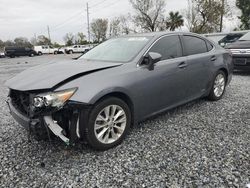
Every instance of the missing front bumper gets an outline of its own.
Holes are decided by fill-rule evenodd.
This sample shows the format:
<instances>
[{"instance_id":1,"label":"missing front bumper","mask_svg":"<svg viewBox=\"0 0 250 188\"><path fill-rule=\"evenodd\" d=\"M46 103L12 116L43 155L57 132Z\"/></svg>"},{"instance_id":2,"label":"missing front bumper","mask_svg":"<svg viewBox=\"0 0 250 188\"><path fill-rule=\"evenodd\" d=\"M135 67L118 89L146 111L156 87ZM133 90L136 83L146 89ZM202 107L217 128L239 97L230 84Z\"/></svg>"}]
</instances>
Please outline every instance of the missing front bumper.
<instances>
[{"instance_id":1,"label":"missing front bumper","mask_svg":"<svg viewBox=\"0 0 250 188\"><path fill-rule=\"evenodd\" d=\"M44 116L44 121L48 127L54 134L55 135L59 137L62 141L64 141L65 144L68 145L70 144L70 139L65 136L64 133L65 131L58 125L56 121L53 120L51 116Z\"/></svg>"},{"instance_id":2,"label":"missing front bumper","mask_svg":"<svg viewBox=\"0 0 250 188\"><path fill-rule=\"evenodd\" d=\"M50 139L50 134L53 138L53 134L61 139L66 145L73 144L78 140L82 139L82 129L80 126L81 123L80 120L81 113L84 108L83 104L75 103L70 103L64 108L54 112L43 114L41 114L35 118L31 118L26 115L22 113L17 109L12 104L11 100L8 100L7 103L9 107L10 113L17 122L34 135L36 139L41 140L45 140Z\"/></svg>"}]
</instances>

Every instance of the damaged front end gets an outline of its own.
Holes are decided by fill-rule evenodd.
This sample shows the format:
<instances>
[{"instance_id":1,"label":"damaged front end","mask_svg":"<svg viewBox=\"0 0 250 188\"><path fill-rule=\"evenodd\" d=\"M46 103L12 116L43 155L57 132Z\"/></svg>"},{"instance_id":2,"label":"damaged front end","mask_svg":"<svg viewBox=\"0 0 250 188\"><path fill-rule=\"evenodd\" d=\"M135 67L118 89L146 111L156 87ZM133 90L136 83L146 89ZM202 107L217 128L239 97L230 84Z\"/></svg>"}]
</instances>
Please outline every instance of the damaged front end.
<instances>
[{"instance_id":1,"label":"damaged front end","mask_svg":"<svg viewBox=\"0 0 250 188\"><path fill-rule=\"evenodd\" d=\"M31 133L38 139L43 139L50 138L54 135L58 136L67 145L75 143L78 140L82 138L82 134L83 130L80 126L82 119L83 114L87 112L90 106L78 102L70 101L70 97L76 92L77 88L74 88L66 90L57 92L39 91L30 91L28 92L24 91L10 90L7 102L11 114L17 122L27 129Z\"/></svg>"}]
</instances>

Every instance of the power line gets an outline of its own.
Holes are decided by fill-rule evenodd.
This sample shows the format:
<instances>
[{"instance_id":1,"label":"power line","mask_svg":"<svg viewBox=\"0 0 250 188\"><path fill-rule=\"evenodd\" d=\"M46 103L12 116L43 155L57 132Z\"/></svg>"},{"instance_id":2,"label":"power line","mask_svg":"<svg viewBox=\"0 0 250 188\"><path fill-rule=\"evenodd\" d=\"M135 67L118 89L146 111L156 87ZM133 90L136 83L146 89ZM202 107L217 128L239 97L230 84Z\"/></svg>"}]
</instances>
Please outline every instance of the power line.
<instances>
[{"instance_id":1,"label":"power line","mask_svg":"<svg viewBox=\"0 0 250 188\"><path fill-rule=\"evenodd\" d=\"M77 16L81 14L83 12L81 11L77 12L76 14L74 14L64 21L54 27L53 26L53 30L57 30L59 28L63 25L66 25L64 24L70 21L76 17Z\"/></svg>"},{"instance_id":2,"label":"power line","mask_svg":"<svg viewBox=\"0 0 250 188\"><path fill-rule=\"evenodd\" d=\"M95 11L102 9L103 10L106 8L110 7L120 2L116 0L116 1L113 2L105 6L101 7L97 9L93 8Z\"/></svg>"},{"instance_id":3,"label":"power line","mask_svg":"<svg viewBox=\"0 0 250 188\"><path fill-rule=\"evenodd\" d=\"M95 7L99 6L106 1L108 0L104 0L91 6L89 8Z\"/></svg>"}]
</instances>

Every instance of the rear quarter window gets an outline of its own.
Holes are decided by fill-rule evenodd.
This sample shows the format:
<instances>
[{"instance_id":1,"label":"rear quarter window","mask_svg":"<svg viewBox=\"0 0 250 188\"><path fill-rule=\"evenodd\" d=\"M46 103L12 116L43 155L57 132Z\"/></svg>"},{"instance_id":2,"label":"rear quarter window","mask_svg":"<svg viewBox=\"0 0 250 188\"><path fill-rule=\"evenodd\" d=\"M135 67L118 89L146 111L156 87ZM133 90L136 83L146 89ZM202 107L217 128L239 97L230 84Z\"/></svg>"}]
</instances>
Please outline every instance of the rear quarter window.
<instances>
[{"instance_id":1,"label":"rear quarter window","mask_svg":"<svg viewBox=\"0 0 250 188\"><path fill-rule=\"evenodd\" d=\"M209 42L207 42L207 47L208 51L210 51L215 47Z\"/></svg>"}]
</instances>

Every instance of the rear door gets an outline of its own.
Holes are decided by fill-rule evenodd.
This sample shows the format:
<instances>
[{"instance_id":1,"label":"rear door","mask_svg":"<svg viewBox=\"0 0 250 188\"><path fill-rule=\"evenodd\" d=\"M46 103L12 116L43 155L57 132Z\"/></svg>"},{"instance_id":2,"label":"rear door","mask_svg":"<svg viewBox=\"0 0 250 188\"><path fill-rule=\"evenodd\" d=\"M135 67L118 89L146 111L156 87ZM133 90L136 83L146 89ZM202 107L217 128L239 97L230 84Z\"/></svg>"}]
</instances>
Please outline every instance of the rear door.
<instances>
[{"instance_id":1,"label":"rear door","mask_svg":"<svg viewBox=\"0 0 250 188\"><path fill-rule=\"evenodd\" d=\"M31 49L29 48L25 48L25 49L22 55L25 56L30 55L31 51Z\"/></svg>"},{"instance_id":2,"label":"rear door","mask_svg":"<svg viewBox=\"0 0 250 188\"><path fill-rule=\"evenodd\" d=\"M15 55L18 56L23 56L25 53L25 48L19 47L18 46L15 50Z\"/></svg>"},{"instance_id":3,"label":"rear door","mask_svg":"<svg viewBox=\"0 0 250 188\"><path fill-rule=\"evenodd\" d=\"M187 57L187 65L186 69L188 77L187 76L188 82L187 81L188 85L187 95L188 95L192 98L196 98L200 96L205 92L208 85L209 78L210 74L211 61L216 61L217 57L210 52L213 48L213 46L204 39L197 36L189 35L183 35L182 38L184 50L184 53Z\"/></svg>"}]
</instances>

